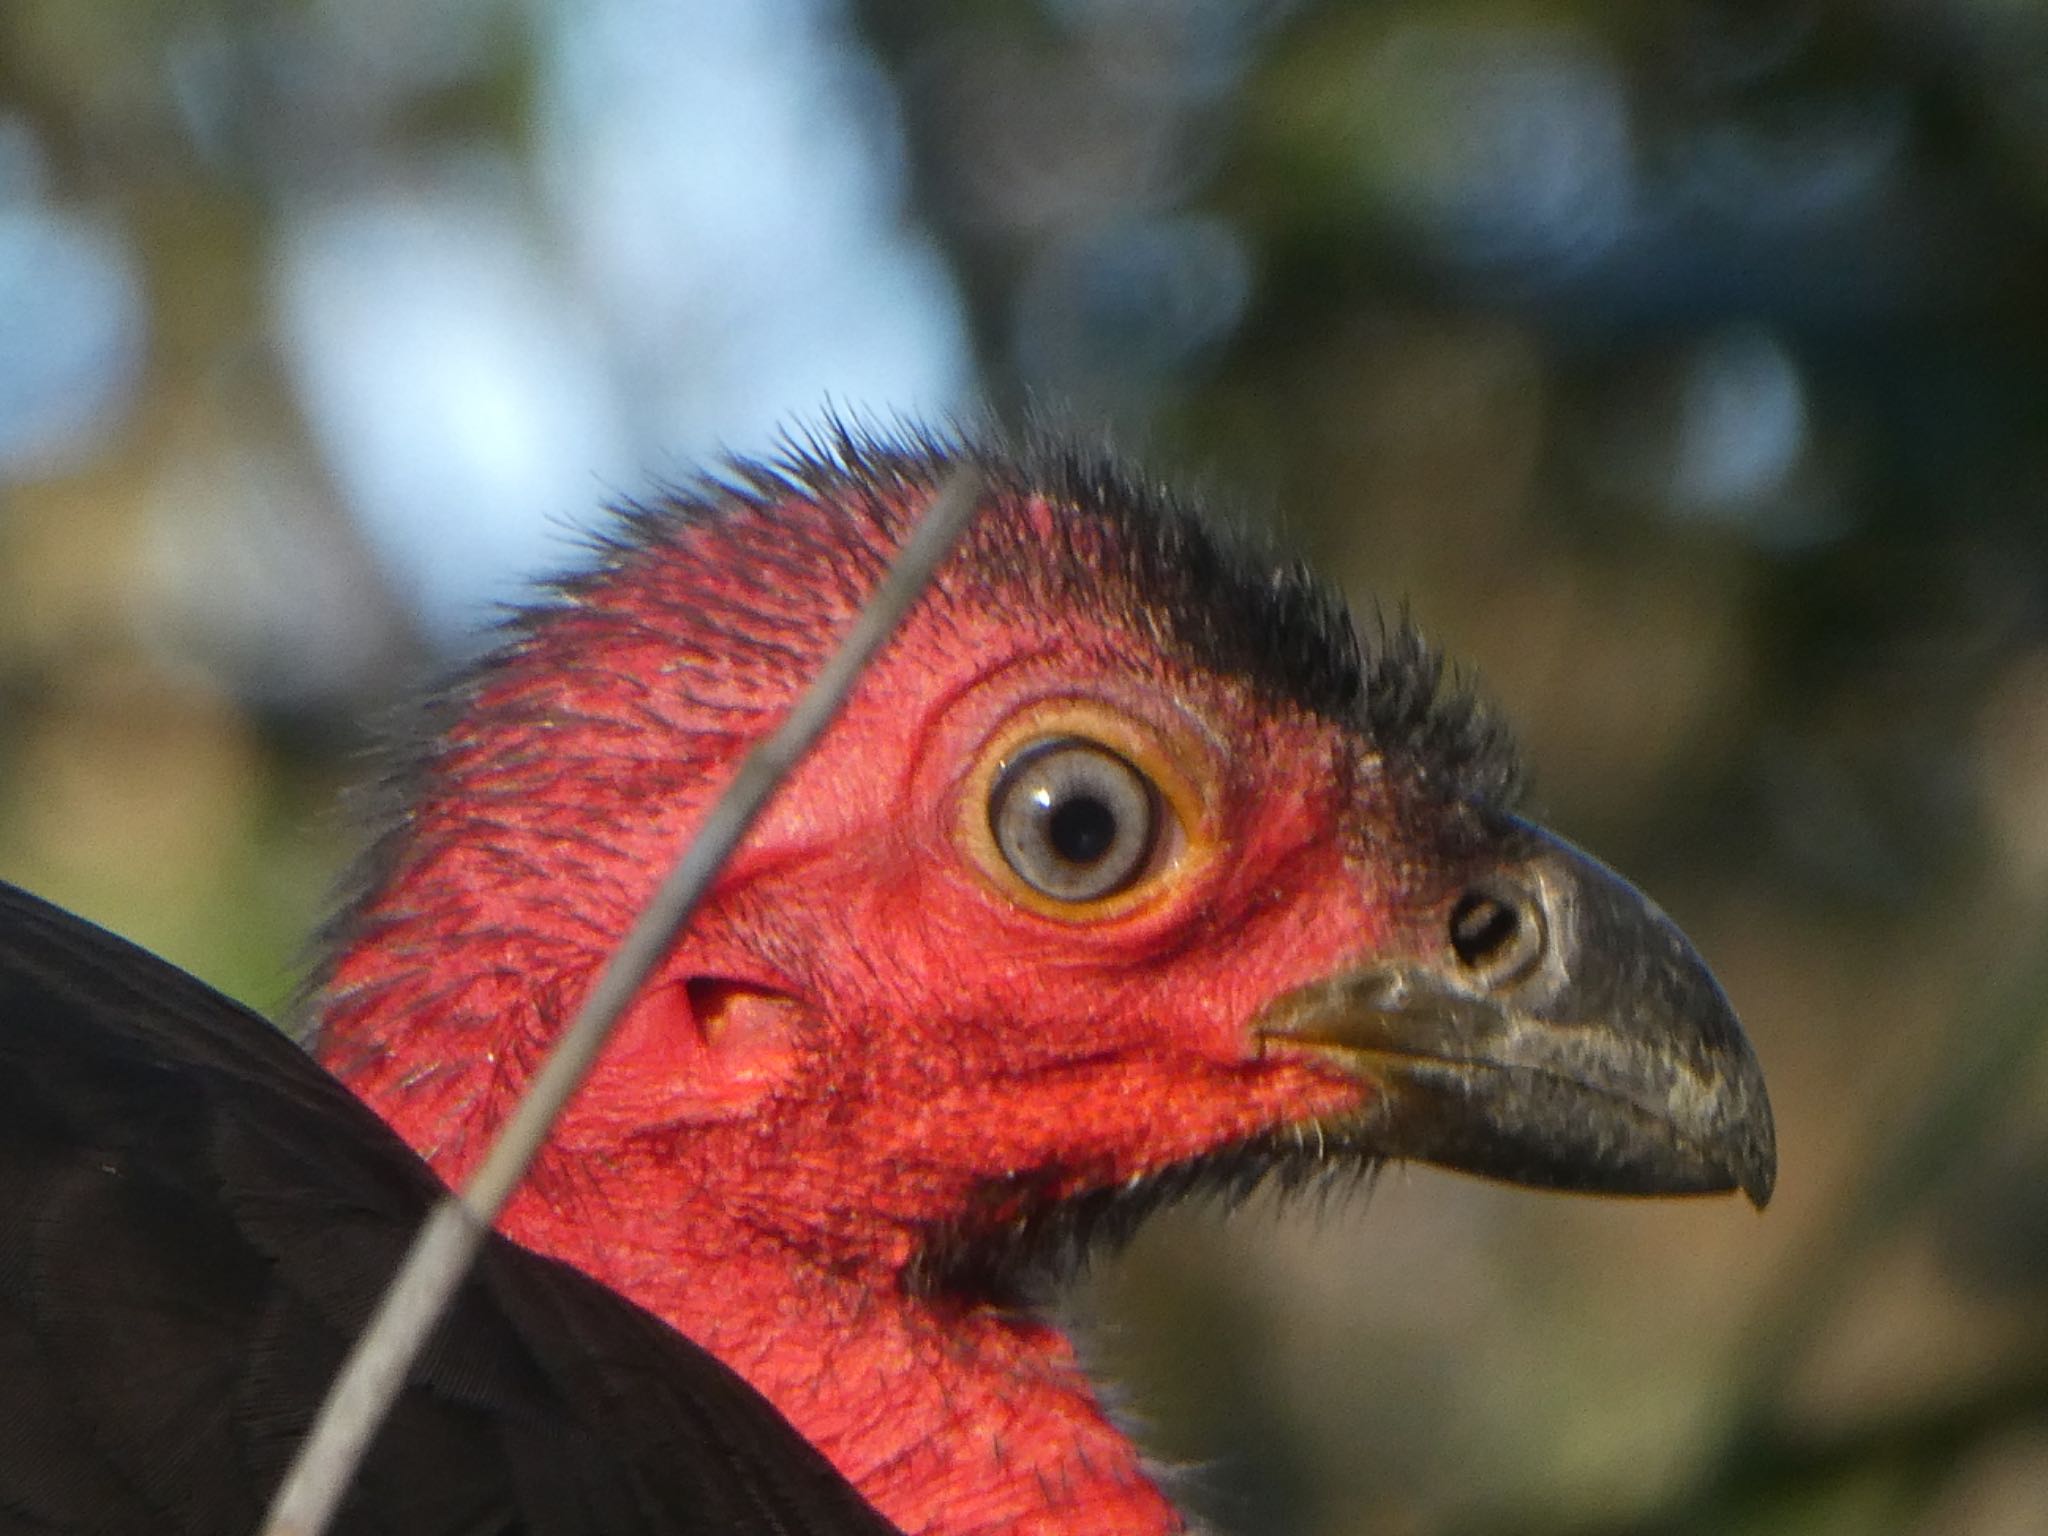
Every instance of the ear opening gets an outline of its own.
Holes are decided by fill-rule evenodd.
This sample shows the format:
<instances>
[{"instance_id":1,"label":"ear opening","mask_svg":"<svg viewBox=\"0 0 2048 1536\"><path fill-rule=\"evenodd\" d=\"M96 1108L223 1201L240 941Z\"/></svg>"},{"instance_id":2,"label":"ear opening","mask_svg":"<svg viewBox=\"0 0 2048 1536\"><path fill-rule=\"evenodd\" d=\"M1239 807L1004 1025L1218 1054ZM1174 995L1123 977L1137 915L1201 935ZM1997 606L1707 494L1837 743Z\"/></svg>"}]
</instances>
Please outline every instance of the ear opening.
<instances>
[{"instance_id":1,"label":"ear opening","mask_svg":"<svg viewBox=\"0 0 2048 1536\"><path fill-rule=\"evenodd\" d=\"M740 1118L754 1112L794 1076L801 1058L801 1045L814 1024L808 1004L787 992L730 977L708 975L678 978L649 989L629 1008L587 1091L602 1118L615 1124L672 1125Z\"/></svg>"},{"instance_id":2,"label":"ear opening","mask_svg":"<svg viewBox=\"0 0 2048 1536\"><path fill-rule=\"evenodd\" d=\"M801 1028L808 1011L794 995L757 984L720 976L696 976L681 983L701 1041L713 1053L745 1052L765 1047L793 1047L793 1032Z\"/></svg>"}]
</instances>

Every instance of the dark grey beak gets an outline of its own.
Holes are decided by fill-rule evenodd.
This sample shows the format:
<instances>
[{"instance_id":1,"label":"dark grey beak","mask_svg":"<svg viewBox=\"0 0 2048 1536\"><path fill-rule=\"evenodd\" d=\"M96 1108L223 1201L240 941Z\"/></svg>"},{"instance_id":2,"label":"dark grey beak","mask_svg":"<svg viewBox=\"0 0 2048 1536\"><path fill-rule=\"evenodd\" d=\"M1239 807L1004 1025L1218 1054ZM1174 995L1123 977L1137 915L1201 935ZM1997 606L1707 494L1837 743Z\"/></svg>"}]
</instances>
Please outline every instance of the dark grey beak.
<instances>
[{"instance_id":1,"label":"dark grey beak","mask_svg":"<svg viewBox=\"0 0 2048 1536\"><path fill-rule=\"evenodd\" d=\"M1270 1049L1311 1049L1374 1084L1379 1092L1348 1133L1368 1155L1417 1161L1539 1187L1632 1194L1743 1192L1760 1209L1770 1197L1776 1174L1775 1134L1762 1072L1730 1005L1693 946L1657 906L1604 865L1537 828L1513 822L1504 836L1501 858L1452 904L1434 947L1302 988L1271 1004L1255 1024Z\"/></svg>"}]
</instances>

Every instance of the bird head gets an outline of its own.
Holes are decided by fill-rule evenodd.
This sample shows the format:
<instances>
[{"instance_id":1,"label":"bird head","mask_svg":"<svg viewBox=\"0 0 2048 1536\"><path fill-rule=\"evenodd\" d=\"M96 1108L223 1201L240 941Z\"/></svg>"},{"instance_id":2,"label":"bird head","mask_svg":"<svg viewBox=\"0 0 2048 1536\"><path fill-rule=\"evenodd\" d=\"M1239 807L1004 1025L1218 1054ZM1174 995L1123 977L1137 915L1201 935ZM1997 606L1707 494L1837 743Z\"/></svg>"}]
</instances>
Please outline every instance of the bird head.
<instances>
[{"instance_id":1,"label":"bird head","mask_svg":"<svg viewBox=\"0 0 2048 1536\"><path fill-rule=\"evenodd\" d=\"M1417 1159L1528 1184L1627 1192L1742 1190L1761 1204L1774 1176L1771 1123L1758 1066L1707 968L1665 916L1617 876L1514 814L1515 769L1504 735L1405 626L1360 637L1341 604L1303 572L1244 550L1166 495L1085 458L1041 451L1020 461L981 452L985 501L960 548L774 802L638 1002L509 1217L513 1232L599 1274L725 1352L821 1440L832 1416L782 1376L805 1370L798 1315L1005 1316L1025 1278L1184 1189ZM712 800L817 669L957 457L959 447L885 448L847 438L822 452L626 514L596 567L521 619L503 648L452 693L412 761L316 999L323 1055L451 1178L465 1173Z\"/></svg>"}]
</instances>

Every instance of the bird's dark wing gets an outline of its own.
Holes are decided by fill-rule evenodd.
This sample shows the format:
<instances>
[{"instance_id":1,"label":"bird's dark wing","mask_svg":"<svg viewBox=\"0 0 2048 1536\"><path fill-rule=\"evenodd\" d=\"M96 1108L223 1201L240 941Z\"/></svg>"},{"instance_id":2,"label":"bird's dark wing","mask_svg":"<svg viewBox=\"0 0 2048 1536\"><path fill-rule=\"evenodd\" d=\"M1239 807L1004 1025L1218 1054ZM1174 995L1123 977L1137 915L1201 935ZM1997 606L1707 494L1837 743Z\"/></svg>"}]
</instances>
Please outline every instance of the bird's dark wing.
<instances>
[{"instance_id":1,"label":"bird's dark wing","mask_svg":"<svg viewBox=\"0 0 2048 1536\"><path fill-rule=\"evenodd\" d=\"M367 1109L264 1021L151 955L11 887L0 885L0 1531L153 1535L252 1532L338 1365L441 1186L426 1166ZM495 1238L414 1372L339 1521L348 1532L706 1533L721 1536L886 1536L892 1530L766 1402L718 1362L630 1303L568 1268Z\"/></svg>"}]
</instances>

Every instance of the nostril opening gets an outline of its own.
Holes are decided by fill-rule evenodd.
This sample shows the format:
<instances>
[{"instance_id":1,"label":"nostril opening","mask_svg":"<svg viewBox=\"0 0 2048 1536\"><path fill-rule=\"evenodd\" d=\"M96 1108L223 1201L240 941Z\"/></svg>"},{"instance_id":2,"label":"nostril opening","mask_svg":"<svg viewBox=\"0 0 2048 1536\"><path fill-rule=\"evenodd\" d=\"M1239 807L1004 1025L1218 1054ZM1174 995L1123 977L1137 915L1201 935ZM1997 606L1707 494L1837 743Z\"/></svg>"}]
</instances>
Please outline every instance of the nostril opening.
<instances>
[{"instance_id":1,"label":"nostril opening","mask_svg":"<svg viewBox=\"0 0 2048 1536\"><path fill-rule=\"evenodd\" d=\"M1459 962L1469 970L1484 973L1489 980L1504 980L1521 971L1535 958L1541 942L1540 918L1528 902L1496 891L1472 890L1461 896L1451 911L1449 922L1449 943Z\"/></svg>"},{"instance_id":2,"label":"nostril opening","mask_svg":"<svg viewBox=\"0 0 2048 1536\"><path fill-rule=\"evenodd\" d=\"M1450 920L1451 946L1461 962L1470 968L1484 967L1513 944L1519 924L1518 916L1512 906L1488 894L1467 892L1453 909Z\"/></svg>"}]
</instances>

